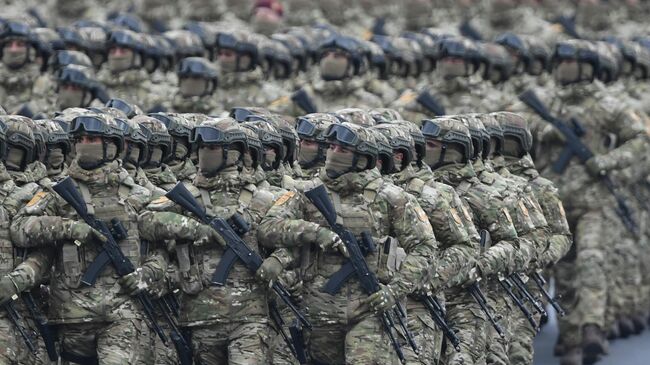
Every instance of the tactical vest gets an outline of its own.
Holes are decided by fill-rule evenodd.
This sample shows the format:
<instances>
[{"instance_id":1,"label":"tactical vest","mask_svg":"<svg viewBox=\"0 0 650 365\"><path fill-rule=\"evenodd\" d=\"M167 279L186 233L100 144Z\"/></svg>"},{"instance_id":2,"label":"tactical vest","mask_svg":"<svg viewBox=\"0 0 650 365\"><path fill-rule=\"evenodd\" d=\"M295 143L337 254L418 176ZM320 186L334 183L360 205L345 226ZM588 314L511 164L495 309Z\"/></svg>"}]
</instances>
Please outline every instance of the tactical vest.
<instances>
[{"instance_id":1,"label":"tactical vest","mask_svg":"<svg viewBox=\"0 0 650 365\"><path fill-rule=\"evenodd\" d=\"M376 253L366 255L366 261L370 269L377 274L379 280L386 283L390 280L390 275L387 271L386 264L391 247L395 250L397 246L397 242L389 236L390 223L388 219L389 213L389 205L382 199L376 199L383 183L380 178L365 186L362 194L349 194L342 197L336 192L328 190L329 195L337 213L337 221L352 232L360 243L362 232L369 232L373 239L376 246ZM336 251L330 250L324 252L318 248L312 248L307 257L302 256L304 271L304 282L311 282L319 288L336 272L347 262L346 258ZM320 214L312 204L308 204L306 215L308 221L314 221L324 227L329 227ZM352 278L340 291L345 292L347 288L357 288L361 290L356 280Z\"/></svg>"},{"instance_id":2,"label":"tactical vest","mask_svg":"<svg viewBox=\"0 0 650 365\"><path fill-rule=\"evenodd\" d=\"M254 273L239 262L234 263L224 286L215 286L212 282L212 277L223 256L225 251L219 244L211 243L198 247L189 243L177 246L176 250L179 264L181 287L185 295L182 304L183 309L180 320L184 325L205 325L213 323L234 322L256 318L260 321L266 321L266 290L256 278ZM198 188L200 200L209 215L226 219L238 212L251 225L251 230L242 237L248 247L260 253L255 231L261 217L253 217L249 211L259 203L255 198L257 188L252 183L239 188L218 188L210 190Z\"/></svg>"}]
</instances>

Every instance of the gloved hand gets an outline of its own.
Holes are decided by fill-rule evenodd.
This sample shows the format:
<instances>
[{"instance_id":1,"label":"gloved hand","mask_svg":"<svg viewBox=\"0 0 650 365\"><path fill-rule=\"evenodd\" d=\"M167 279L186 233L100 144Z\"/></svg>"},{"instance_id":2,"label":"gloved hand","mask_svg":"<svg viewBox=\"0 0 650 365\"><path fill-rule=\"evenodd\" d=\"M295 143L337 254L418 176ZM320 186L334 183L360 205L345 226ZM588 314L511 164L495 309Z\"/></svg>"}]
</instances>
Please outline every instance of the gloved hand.
<instances>
[{"instance_id":1,"label":"gloved hand","mask_svg":"<svg viewBox=\"0 0 650 365\"><path fill-rule=\"evenodd\" d=\"M268 282L271 287L275 281L282 272L284 268L280 260L275 257L271 256L264 260L261 266L257 269L256 273L256 277L260 280L266 283Z\"/></svg>"},{"instance_id":2,"label":"gloved hand","mask_svg":"<svg viewBox=\"0 0 650 365\"><path fill-rule=\"evenodd\" d=\"M129 274L118 279L119 284L121 285L124 292L131 296L133 296L143 292L148 292L149 289L153 281L153 273L151 269L144 267L145 268L140 267L133 272Z\"/></svg>"},{"instance_id":3,"label":"gloved hand","mask_svg":"<svg viewBox=\"0 0 650 365\"><path fill-rule=\"evenodd\" d=\"M84 222L82 221L70 221L68 228L68 234L69 238L79 244L86 244L94 242L98 244L106 243L108 239L101 233Z\"/></svg>"},{"instance_id":4,"label":"gloved hand","mask_svg":"<svg viewBox=\"0 0 650 365\"><path fill-rule=\"evenodd\" d=\"M194 244L196 246L212 245L216 243L222 247L226 248L226 243L224 239L217 233L217 231L210 226L205 224L199 224L195 230L194 235L195 239Z\"/></svg>"},{"instance_id":5,"label":"gloved hand","mask_svg":"<svg viewBox=\"0 0 650 365\"><path fill-rule=\"evenodd\" d=\"M466 275L464 282L462 283L462 287L468 287L477 282L481 279L481 272L479 268L475 266L470 269L469 270Z\"/></svg>"},{"instance_id":6,"label":"gloved hand","mask_svg":"<svg viewBox=\"0 0 650 365\"><path fill-rule=\"evenodd\" d=\"M285 287L290 294L295 303L300 303L302 300L302 295L301 297L304 282L300 278L300 276L296 270L284 270L279 276L277 280L281 284Z\"/></svg>"},{"instance_id":7,"label":"gloved hand","mask_svg":"<svg viewBox=\"0 0 650 365\"><path fill-rule=\"evenodd\" d=\"M606 156L596 155L591 158L585 162L585 166L589 174L595 177L602 176L607 172L608 168L608 163Z\"/></svg>"},{"instance_id":8,"label":"gloved hand","mask_svg":"<svg viewBox=\"0 0 650 365\"><path fill-rule=\"evenodd\" d=\"M377 313L382 313L391 308L396 304L397 299L393 290L390 285L380 284L380 290L370 295L364 302L368 304L371 310Z\"/></svg>"},{"instance_id":9,"label":"gloved hand","mask_svg":"<svg viewBox=\"0 0 650 365\"><path fill-rule=\"evenodd\" d=\"M15 285L9 276L5 275L0 278L0 306L1 306L13 300L17 299L18 292Z\"/></svg>"},{"instance_id":10,"label":"gloved hand","mask_svg":"<svg viewBox=\"0 0 650 365\"><path fill-rule=\"evenodd\" d=\"M347 258L349 257L349 254L347 248L341 239L337 234L330 230L322 227L318 229L317 236L317 242L319 246L323 251L331 250L338 250L340 254Z\"/></svg>"}]
</instances>

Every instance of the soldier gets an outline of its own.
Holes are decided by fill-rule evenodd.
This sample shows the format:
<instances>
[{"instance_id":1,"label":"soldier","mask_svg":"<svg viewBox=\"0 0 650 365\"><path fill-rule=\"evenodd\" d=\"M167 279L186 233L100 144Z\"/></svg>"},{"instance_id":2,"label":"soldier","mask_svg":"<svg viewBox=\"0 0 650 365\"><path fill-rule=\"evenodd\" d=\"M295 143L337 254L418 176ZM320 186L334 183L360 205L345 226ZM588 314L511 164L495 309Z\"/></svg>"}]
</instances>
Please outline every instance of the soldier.
<instances>
[{"instance_id":1,"label":"soldier","mask_svg":"<svg viewBox=\"0 0 650 365\"><path fill-rule=\"evenodd\" d=\"M144 115L140 115L133 118L132 121L138 124L140 128L148 130L150 134L147 145L146 156L141 166L148 180L156 187L165 191L170 191L177 182L175 175L165 163L170 158L172 151L172 139L164 123L156 118ZM154 197L158 197L156 193L152 193Z\"/></svg>"},{"instance_id":2,"label":"soldier","mask_svg":"<svg viewBox=\"0 0 650 365\"><path fill-rule=\"evenodd\" d=\"M153 113L148 115L163 122L172 138L172 144L170 157L166 162L178 181L180 181L191 184L196 175L197 169L190 157L194 146L190 142L190 134L195 125L192 121L183 114L169 113Z\"/></svg>"},{"instance_id":3,"label":"soldier","mask_svg":"<svg viewBox=\"0 0 650 365\"><path fill-rule=\"evenodd\" d=\"M296 116L308 113L338 110L351 105L361 108L381 107L381 99L364 89L365 80L361 77L366 70L363 66L363 51L359 42L354 38L340 35L336 35L329 38L319 45L318 51L319 63L319 75L315 76L311 84L294 93L291 97L285 96L278 98L268 105L269 111Z\"/></svg>"},{"instance_id":4,"label":"soldier","mask_svg":"<svg viewBox=\"0 0 650 365\"><path fill-rule=\"evenodd\" d=\"M287 93L271 83L264 82L263 75L261 54L256 41L252 35L242 30L226 30L218 33L215 46L217 51L216 58L221 74L217 100L226 112L234 107L251 105L266 106L273 100Z\"/></svg>"},{"instance_id":5,"label":"soldier","mask_svg":"<svg viewBox=\"0 0 650 365\"><path fill-rule=\"evenodd\" d=\"M530 247L530 242L522 247L523 240L518 237L510 211L516 210L517 202L503 194L508 193L495 186L495 179L480 178L477 174L485 169L482 160L482 144L475 142L468 129L457 119L444 117L422 122L422 131L427 141L425 163L430 166L437 180L452 185L471 210L468 213L478 228L488 230L493 243L491 247L485 247L476 264L480 276L486 280L488 298L497 315L507 316L510 304L503 296L503 292L498 289L498 279L494 277L500 273L504 274L519 271L529 259L525 253L519 252L526 247ZM500 338L494 329L490 328L487 337L487 361L502 364L509 363L508 352L510 337L506 326L506 338Z\"/></svg>"},{"instance_id":6,"label":"soldier","mask_svg":"<svg viewBox=\"0 0 650 365\"><path fill-rule=\"evenodd\" d=\"M57 94L56 103L54 106L55 110L61 110L72 107L86 108L87 107L102 107L108 100L108 95L103 85L97 81L91 68L85 66L75 65L68 65L57 71Z\"/></svg>"},{"instance_id":7,"label":"soldier","mask_svg":"<svg viewBox=\"0 0 650 365\"><path fill-rule=\"evenodd\" d=\"M304 300L313 329L309 338L308 351L313 363L390 363L395 357L385 331L376 315L391 309L395 303L414 291L419 284L428 277L430 265L435 266L436 243L426 215L412 196L380 177L380 173L374 168L378 150L373 138L363 127L348 123L332 124L323 137L330 143L323 171L320 177L333 200L341 224L357 235L367 232L377 240L394 236L406 255L399 265L381 264L377 253L369 253L366 259L372 271L378 272L382 288L368 297L353 279L344 283L342 290L334 295L320 291L332 273L339 269L348 255L346 247L337 235L325 227L321 217L301 193L289 192L275 202L260 226L259 235L263 242L274 245L282 244L288 247L304 247L304 251L310 251L310 259L303 254L304 270Z\"/></svg>"},{"instance_id":8,"label":"soldier","mask_svg":"<svg viewBox=\"0 0 650 365\"><path fill-rule=\"evenodd\" d=\"M634 110L608 94L600 81L595 79L599 64L598 54L589 44L578 40L558 42L553 62L553 74L560 88L551 104L555 107L551 112L555 115L574 118L581 131L586 131L581 141L590 148L595 155L583 165L574 157L562 171L552 168L553 163L559 158L567 143L558 131L549 127L542 137L541 146L544 152L538 158L543 168L542 175L553 181L559 189L566 212L569 225L573 228L576 255L571 257L575 274L575 278L567 278L567 282L582 283L579 287L571 284L569 291L562 296L581 299L569 302L569 315L560 321L561 341L568 351L563 360L565 364L593 363L607 350L604 337L607 294L607 283L605 271L605 251L609 246L608 233L617 234L618 239L624 237L633 238L614 211L616 203L599 178L605 173L631 166L643 143L642 135L645 127Z\"/></svg>"},{"instance_id":9,"label":"soldier","mask_svg":"<svg viewBox=\"0 0 650 365\"><path fill-rule=\"evenodd\" d=\"M128 30L112 30L106 44L108 55L106 65L98 72L97 78L106 86L113 97L122 98L136 104L146 111L161 103L163 90L153 90L148 74L144 67L144 50L146 46L138 33Z\"/></svg>"},{"instance_id":10,"label":"soldier","mask_svg":"<svg viewBox=\"0 0 650 365\"><path fill-rule=\"evenodd\" d=\"M46 152L44 160L48 177L51 181L55 182L67 176L67 167L65 162L72 150L71 142L67 133L58 122L50 120L38 120L36 122L41 128L46 137Z\"/></svg>"},{"instance_id":11,"label":"soldier","mask_svg":"<svg viewBox=\"0 0 650 365\"><path fill-rule=\"evenodd\" d=\"M463 203L452 187L433 180L433 175L423 161L426 156L417 153L416 146L412 133L423 143L424 138L417 128L409 126L410 122L395 120L390 123L382 123L374 128L388 136L392 146L391 160L394 166L391 176L397 184L416 197L428 216L436 237L440 243L441 251L435 279L445 290L437 295L439 300L444 297L447 321L460 340L460 352L448 344L445 351L442 355L446 364L472 364L484 361L485 338L483 335L485 327L485 318L478 305L463 286L476 279L476 270L471 270L479 254L478 233L471 220ZM421 363L432 363L432 360L439 359L442 339L440 331L434 331L435 340L418 341L419 344L430 343L425 347L430 351L420 352ZM413 316L424 323L423 328L435 328L429 312L421 309L416 313L409 307L409 314L417 314ZM422 169L428 170L428 174L421 172ZM430 180L423 180L427 175Z\"/></svg>"},{"instance_id":12,"label":"soldier","mask_svg":"<svg viewBox=\"0 0 650 365\"><path fill-rule=\"evenodd\" d=\"M217 115L223 111L218 103L214 93L218 85L218 73L216 67L206 59L199 57L190 57L182 60L178 65L177 73L178 77L178 89L171 101L170 109L176 112L183 113L193 112L194 113L202 113L210 115Z\"/></svg>"},{"instance_id":13,"label":"soldier","mask_svg":"<svg viewBox=\"0 0 650 365\"><path fill-rule=\"evenodd\" d=\"M35 35L28 24L18 21L8 20L0 22L0 44L2 55L2 62L0 62L0 98L3 102L3 106L11 112L21 111L22 115L33 114L35 110L43 109L46 95L40 95L34 91L48 89L37 85L47 81L47 77L41 77L41 65L37 61L41 47Z\"/></svg>"},{"instance_id":14,"label":"soldier","mask_svg":"<svg viewBox=\"0 0 650 365\"><path fill-rule=\"evenodd\" d=\"M106 222L117 218L125 225L127 237L117 240L126 257L139 267L132 273L122 277L117 276L112 266L100 273L94 286L81 285L80 280L88 265L101 250L101 243L106 243L106 237L86 224L60 197L47 190L39 192L12 223L12 238L18 247L52 247L56 253L37 263L47 268L54 266L50 284L51 296L49 311L50 322L58 324L62 359L73 362L100 361L105 364L142 363L143 351L150 337L138 303L130 296L147 291L149 283L162 276L166 265L164 257L154 250L146 257L141 257L136 215L150 199L150 192L136 184L120 166L117 159L123 147L122 131L112 117L104 114L86 114L73 119L70 125L70 134L75 137L76 158L69 167L68 173L86 201L87 207L94 216Z\"/></svg>"},{"instance_id":15,"label":"soldier","mask_svg":"<svg viewBox=\"0 0 650 365\"><path fill-rule=\"evenodd\" d=\"M223 257L223 240L214 229L195 220L170 211L174 206L167 198L160 198L149 206L155 211L141 216L140 223L144 238L154 241L174 239L182 291L180 324L191 329L195 361L207 364L233 363L264 364L266 360L266 350L269 328L267 317L267 299L265 287L277 277L288 260L286 255L276 255L274 251L262 265L258 274L263 280L259 279L243 265L235 263L224 286L211 286L212 270ZM237 212L255 227L273 201L272 194L247 182L241 172L243 156L247 149L246 136L236 121L231 118L207 119L192 131L192 143L198 143L198 171L194 184L199 190L196 194L210 215L226 218ZM249 247L257 251L258 246L255 232L250 232L243 237Z\"/></svg>"},{"instance_id":16,"label":"soldier","mask_svg":"<svg viewBox=\"0 0 650 365\"><path fill-rule=\"evenodd\" d=\"M2 147L3 154L0 160L0 180L2 180L1 189L3 198L0 210L4 223L0 229L3 237L0 241L2 247L0 276L0 303L4 309L11 302L23 318L27 318L27 310L18 302L14 302L22 292L40 284L40 278L46 276L47 268L36 264L50 253L46 250L28 252L14 247L10 238L9 227L11 220L17 212L28 200L28 196L33 194L36 189L33 183L23 187L18 187L13 181L5 166L4 162L7 143L7 128L4 117L0 122L0 143ZM32 339L35 343L39 352L34 355L29 349L20 334L18 328L9 320L9 314L3 309L0 325L3 329L0 341L7 350L0 355L0 362L8 364L37 364L46 362L46 355L43 350L42 342L38 338ZM31 149L34 145L33 134L30 139L25 137L24 142L31 142ZM26 321L20 326L30 323ZM15 127L12 134L16 134Z\"/></svg>"}]
</instances>

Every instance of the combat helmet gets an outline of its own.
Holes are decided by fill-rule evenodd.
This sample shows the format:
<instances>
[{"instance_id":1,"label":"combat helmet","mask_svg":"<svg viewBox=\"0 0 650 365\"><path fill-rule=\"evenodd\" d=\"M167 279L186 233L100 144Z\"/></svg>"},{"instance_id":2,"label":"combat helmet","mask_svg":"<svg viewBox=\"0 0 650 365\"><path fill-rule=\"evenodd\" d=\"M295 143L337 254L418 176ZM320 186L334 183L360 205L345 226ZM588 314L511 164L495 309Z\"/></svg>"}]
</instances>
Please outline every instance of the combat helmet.
<instances>
[{"instance_id":1,"label":"combat helmet","mask_svg":"<svg viewBox=\"0 0 650 365\"><path fill-rule=\"evenodd\" d=\"M354 155L350 168L344 172L362 171L374 168L376 164L376 160L378 155L378 148L374 136L367 128L348 122L343 122L336 124L331 124L323 135L326 140L331 144L337 144L352 151ZM358 166L362 157L366 158L366 164L363 166ZM328 173L328 176L334 178L338 177Z\"/></svg>"},{"instance_id":2,"label":"combat helmet","mask_svg":"<svg viewBox=\"0 0 650 365\"><path fill-rule=\"evenodd\" d=\"M148 141L147 156L144 162L145 165L153 167L159 167L164 161L168 161L172 152L172 139L164 123L158 119L147 115L139 115L131 119L139 124L140 128L148 130L150 135Z\"/></svg>"},{"instance_id":3,"label":"combat helmet","mask_svg":"<svg viewBox=\"0 0 650 365\"><path fill-rule=\"evenodd\" d=\"M500 125L503 131L504 141L502 152L504 155L512 157L521 158L525 156L529 152L532 147L533 141L532 134L528 128L527 123L524 117L518 114L510 112L497 112L491 114ZM510 147L513 145L514 149Z\"/></svg>"},{"instance_id":4,"label":"combat helmet","mask_svg":"<svg viewBox=\"0 0 650 365\"><path fill-rule=\"evenodd\" d=\"M439 142L440 153L437 160L429 164L432 169L436 169L445 165L458 162L467 163L473 155L473 150L472 141L468 129L461 123L452 117L441 117L433 119L426 119L422 121L421 131L425 139ZM461 154L461 161L448 160L446 157L450 150L456 151Z\"/></svg>"},{"instance_id":5,"label":"combat helmet","mask_svg":"<svg viewBox=\"0 0 650 365\"><path fill-rule=\"evenodd\" d=\"M299 159L301 168L310 169L323 163L326 157L325 153L329 145L324 136L330 125L340 123L340 120L332 114L326 113L312 113L297 118L296 131L301 141L302 140L316 142L318 145L318 149L316 154L313 159L307 161Z\"/></svg>"},{"instance_id":6,"label":"combat helmet","mask_svg":"<svg viewBox=\"0 0 650 365\"><path fill-rule=\"evenodd\" d=\"M68 131L70 135L76 143L84 135L100 137L102 141L102 154L96 163L88 164L80 167L87 169L93 169L115 160L120 157L124 149L124 139L123 126L117 122L115 118L107 114L102 114L90 112L77 116L71 120ZM111 148L108 143L113 143L116 148L114 154L109 154Z\"/></svg>"}]
</instances>

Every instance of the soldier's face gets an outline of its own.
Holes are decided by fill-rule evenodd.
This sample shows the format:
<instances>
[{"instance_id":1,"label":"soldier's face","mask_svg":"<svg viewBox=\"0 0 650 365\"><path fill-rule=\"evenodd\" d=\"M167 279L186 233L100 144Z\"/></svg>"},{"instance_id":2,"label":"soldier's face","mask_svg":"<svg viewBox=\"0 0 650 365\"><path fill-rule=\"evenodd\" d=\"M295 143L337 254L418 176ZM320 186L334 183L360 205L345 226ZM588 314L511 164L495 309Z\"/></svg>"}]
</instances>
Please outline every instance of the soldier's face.
<instances>
[{"instance_id":1,"label":"soldier's face","mask_svg":"<svg viewBox=\"0 0 650 365\"><path fill-rule=\"evenodd\" d=\"M72 107L84 107L84 97L85 93L83 89L76 85L68 84L64 84L59 86L58 98L57 101L61 109L64 109Z\"/></svg>"},{"instance_id":2,"label":"soldier's face","mask_svg":"<svg viewBox=\"0 0 650 365\"><path fill-rule=\"evenodd\" d=\"M120 72L128 69L132 67L133 63L134 53L131 49L127 48L119 47L114 47L109 50L108 59L108 66L111 71L116 72Z\"/></svg>"},{"instance_id":3,"label":"soldier's face","mask_svg":"<svg viewBox=\"0 0 650 365\"><path fill-rule=\"evenodd\" d=\"M16 67L21 66L27 61L28 53L28 45L25 41L21 40L10 40L4 45L3 50L3 55L2 59L3 63L10 67Z\"/></svg>"},{"instance_id":4,"label":"soldier's face","mask_svg":"<svg viewBox=\"0 0 650 365\"><path fill-rule=\"evenodd\" d=\"M329 51L324 54L320 61L320 69L322 77L327 80L338 80L343 79L346 75L348 67L348 57L347 53L340 51Z\"/></svg>"},{"instance_id":5,"label":"soldier's face","mask_svg":"<svg viewBox=\"0 0 650 365\"><path fill-rule=\"evenodd\" d=\"M298 158L300 164L302 165L307 164L313 161L317 157L319 145L317 142L308 140L300 140L300 146Z\"/></svg>"},{"instance_id":6,"label":"soldier's face","mask_svg":"<svg viewBox=\"0 0 650 365\"><path fill-rule=\"evenodd\" d=\"M220 64L222 71L227 72L235 72L237 67L237 54L234 50L226 49L219 49L217 56L218 63Z\"/></svg>"},{"instance_id":7,"label":"soldier's face","mask_svg":"<svg viewBox=\"0 0 650 365\"><path fill-rule=\"evenodd\" d=\"M554 70L554 76L556 80L561 84L567 84L579 81L580 71L580 67L578 62L573 60L569 60L567 61L562 61Z\"/></svg>"},{"instance_id":8,"label":"soldier's face","mask_svg":"<svg viewBox=\"0 0 650 365\"><path fill-rule=\"evenodd\" d=\"M468 67L466 63L462 58L454 57L447 57L442 59L439 63L439 71L444 78L451 78L467 76L468 74Z\"/></svg>"},{"instance_id":9,"label":"soldier's face","mask_svg":"<svg viewBox=\"0 0 650 365\"><path fill-rule=\"evenodd\" d=\"M179 79L179 91L182 95L186 97L199 96L204 94L207 89L207 80L201 78L189 77Z\"/></svg>"}]
</instances>

